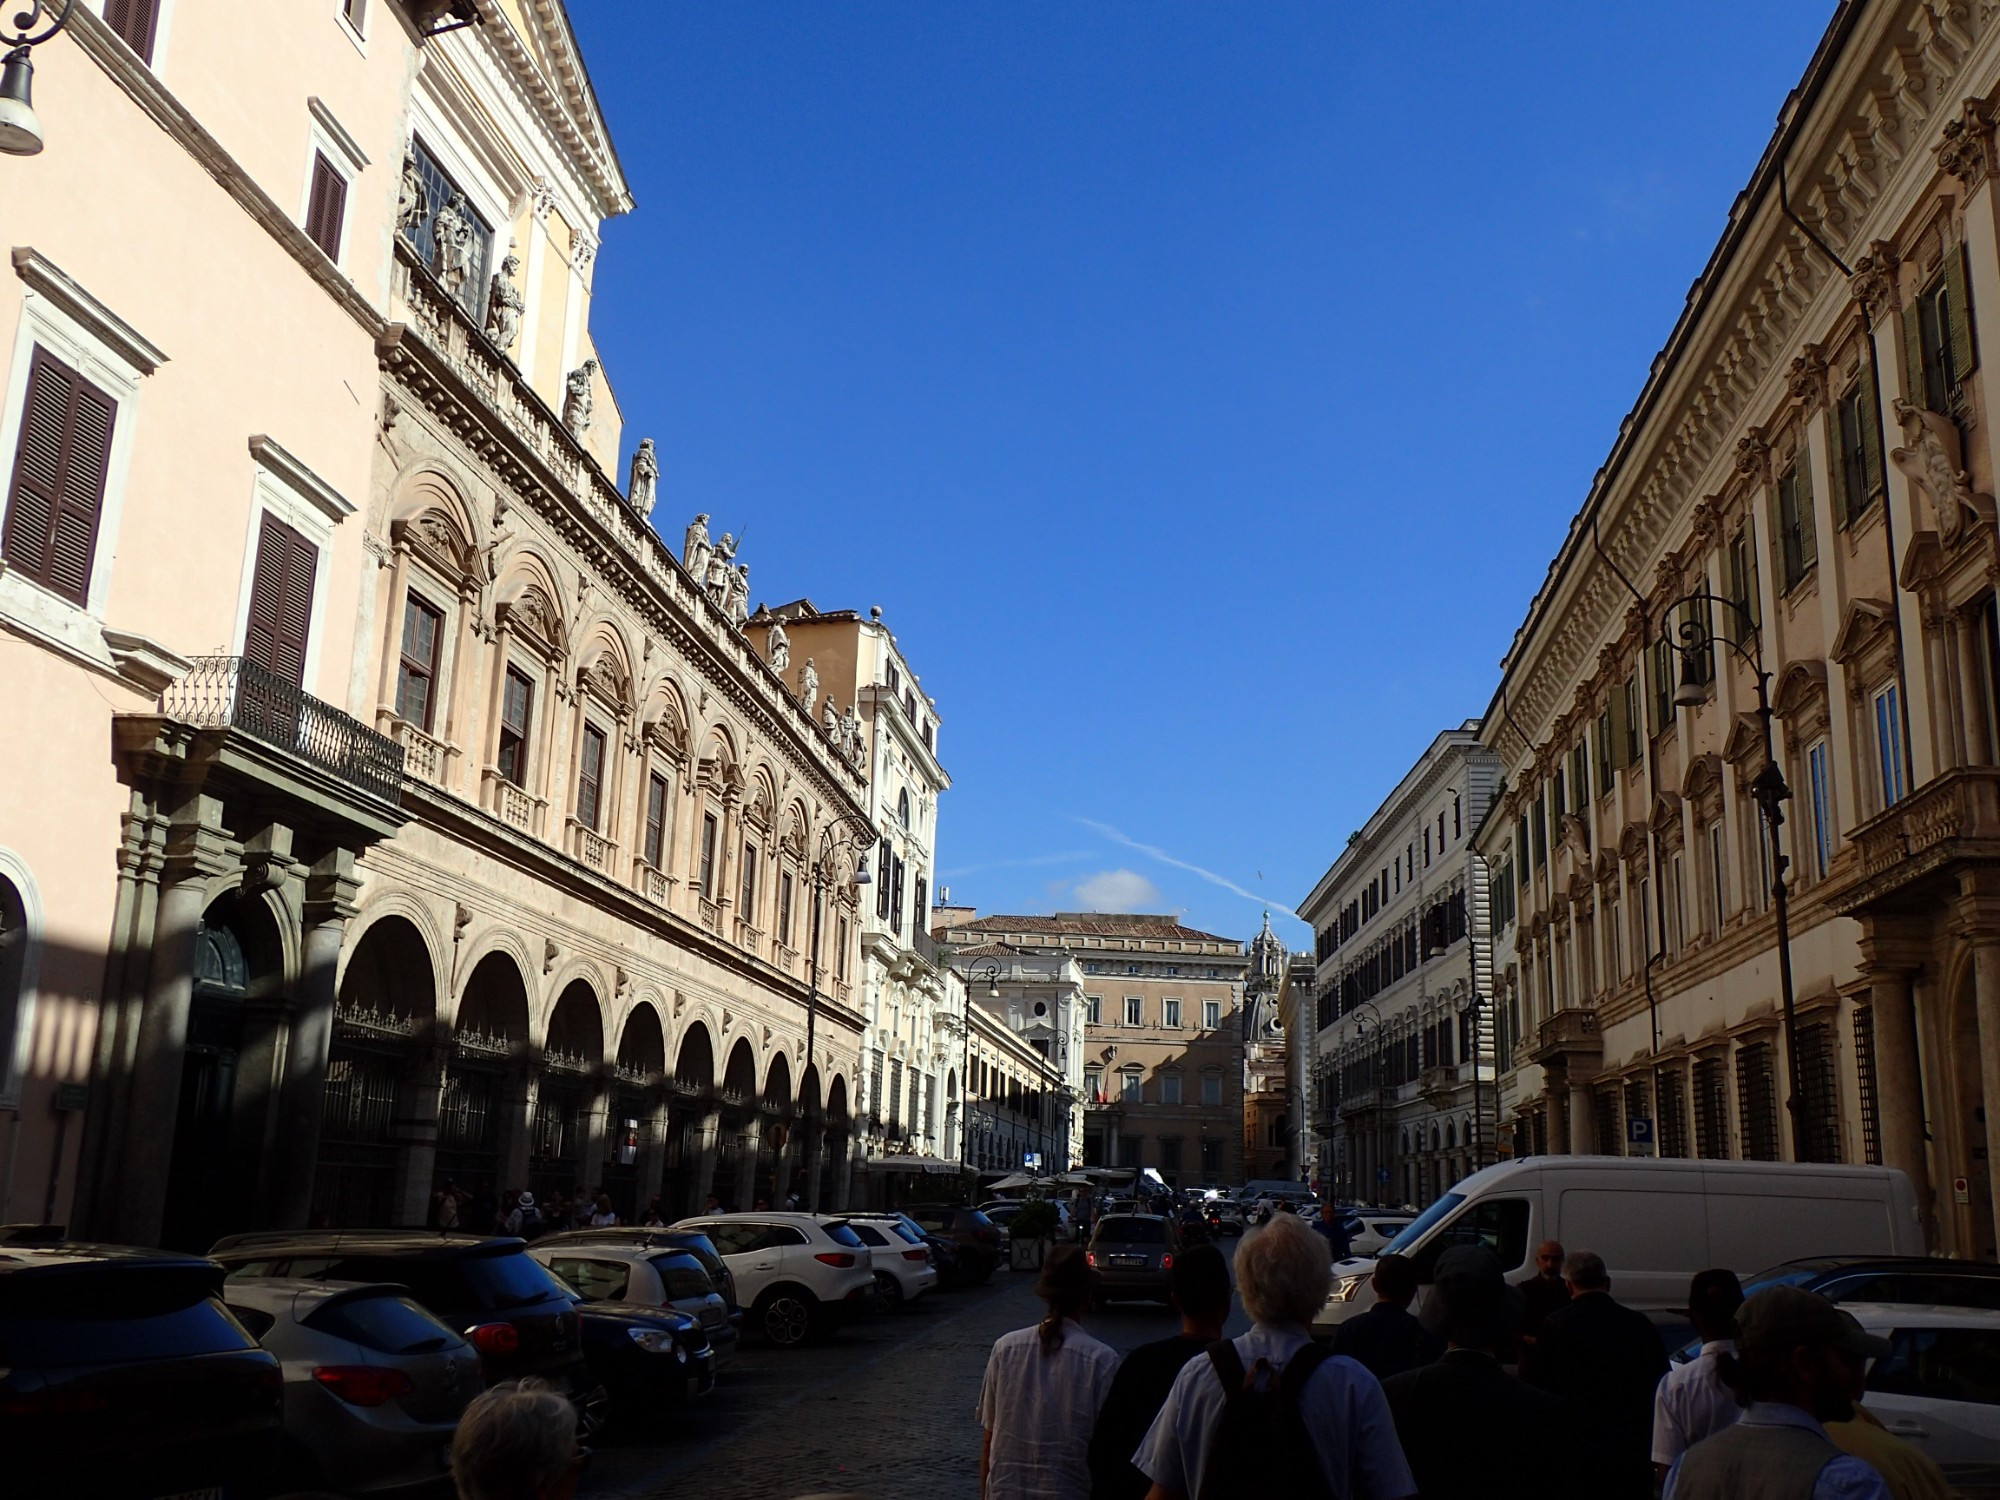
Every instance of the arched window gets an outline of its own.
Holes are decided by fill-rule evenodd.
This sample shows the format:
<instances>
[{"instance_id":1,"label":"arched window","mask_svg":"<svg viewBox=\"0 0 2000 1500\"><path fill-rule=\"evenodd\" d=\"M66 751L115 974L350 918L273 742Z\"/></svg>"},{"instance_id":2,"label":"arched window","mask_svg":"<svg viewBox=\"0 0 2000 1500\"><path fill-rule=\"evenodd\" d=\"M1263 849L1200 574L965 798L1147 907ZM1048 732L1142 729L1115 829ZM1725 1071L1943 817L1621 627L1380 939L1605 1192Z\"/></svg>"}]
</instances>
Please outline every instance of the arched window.
<instances>
[{"instance_id":1,"label":"arched window","mask_svg":"<svg viewBox=\"0 0 2000 1500\"><path fill-rule=\"evenodd\" d=\"M901 824L906 830L911 826L911 805L908 790L905 788L899 791L898 800L898 817Z\"/></svg>"},{"instance_id":2,"label":"arched window","mask_svg":"<svg viewBox=\"0 0 2000 1500\"><path fill-rule=\"evenodd\" d=\"M32 1030L42 931L42 916L38 892L26 872L4 850L0 850L0 1106L18 1106Z\"/></svg>"}]
</instances>

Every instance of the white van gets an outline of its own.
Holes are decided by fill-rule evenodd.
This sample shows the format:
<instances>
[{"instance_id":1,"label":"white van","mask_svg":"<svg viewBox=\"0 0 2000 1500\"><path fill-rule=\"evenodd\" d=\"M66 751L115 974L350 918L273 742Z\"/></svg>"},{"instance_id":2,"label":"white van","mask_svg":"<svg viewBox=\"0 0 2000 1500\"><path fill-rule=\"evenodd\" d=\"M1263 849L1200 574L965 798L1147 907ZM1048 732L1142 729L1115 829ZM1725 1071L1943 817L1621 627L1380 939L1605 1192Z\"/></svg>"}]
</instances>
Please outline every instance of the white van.
<instances>
[{"instance_id":1,"label":"white van","mask_svg":"<svg viewBox=\"0 0 2000 1500\"><path fill-rule=\"evenodd\" d=\"M1425 1286L1417 1294L1420 1307L1438 1254L1454 1244L1481 1243L1496 1251L1512 1281L1532 1274L1534 1249L1547 1240L1597 1252L1608 1266L1617 1300L1652 1314L1684 1308L1689 1281L1700 1270L1724 1266L1745 1277L1788 1260L1810 1256L1927 1254L1912 1188L1903 1172L1885 1167L1613 1157L1537 1156L1481 1169L1438 1199L1385 1249L1416 1260ZM1372 1258L1337 1263L1334 1289L1313 1330L1325 1334L1372 1303Z\"/></svg>"}]
</instances>

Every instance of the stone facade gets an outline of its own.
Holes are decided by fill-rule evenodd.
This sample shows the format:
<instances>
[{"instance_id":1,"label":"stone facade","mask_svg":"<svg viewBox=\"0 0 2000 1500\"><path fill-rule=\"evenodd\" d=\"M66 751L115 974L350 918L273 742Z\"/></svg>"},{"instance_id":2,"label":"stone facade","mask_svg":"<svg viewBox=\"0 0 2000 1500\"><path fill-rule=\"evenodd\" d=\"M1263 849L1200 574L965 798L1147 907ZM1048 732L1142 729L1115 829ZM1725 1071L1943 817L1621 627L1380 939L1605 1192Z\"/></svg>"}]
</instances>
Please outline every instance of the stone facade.
<instances>
[{"instance_id":1,"label":"stone facade","mask_svg":"<svg viewBox=\"0 0 2000 1500\"><path fill-rule=\"evenodd\" d=\"M1991 9L1910 2L1840 8L1516 635L1480 736L1503 760L1508 788L1482 835L1502 896L1501 1054L1516 1149L1886 1162L1910 1173L1938 1250L1994 1254L2000 1082L2000 917L1990 872L2000 791L1993 503L1997 442L1982 360L2000 345L2000 210L1991 173L2000 34ZM1789 786L1782 831L1796 1025L1786 1025L1773 881L1779 877L1752 792L1770 763Z\"/></svg>"},{"instance_id":2,"label":"stone facade","mask_svg":"<svg viewBox=\"0 0 2000 1500\"><path fill-rule=\"evenodd\" d=\"M1314 1058L1319 1174L1333 1195L1346 1202L1425 1204L1492 1155L1490 987L1487 866L1471 848L1475 810L1490 805L1499 783L1499 758L1478 742L1475 721L1440 734L1298 907L1315 929L1316 983Z\"/></svg>"},{"instance_id":3,"label":"stone facade","mask_svg":"<svg viewBox=\"0 0 2000 1500\"><path fill-rule=\"evenodd\" d=\"M961 1160L975 1171L992 1174L1032 1170L1056 1174L1080 1164L1083 1144L1081 1090L1084 1043L1083 973L1077 958L1063 951L1023 949L1007 942L975 942L947 949L956 987L963 993L969 1030L964 1066L966 1131Z\"/></svg>"},{"instance_id":4,"label":"stone facade","mask_svg":"<svg viewBox=\"0 0 2000 1500\"><path fill-rule=\"evenodd\" d=\"M1281 1008L1289 955L1272 930L1267 911L1261 932L1250 942L1250 961L1242 1017L1245 1072L1244 1145L1245 1176L1247 1180L1296 1178L1300 1174L1290 1081L1289 1039Z\"/></svg>"}]
</instances>

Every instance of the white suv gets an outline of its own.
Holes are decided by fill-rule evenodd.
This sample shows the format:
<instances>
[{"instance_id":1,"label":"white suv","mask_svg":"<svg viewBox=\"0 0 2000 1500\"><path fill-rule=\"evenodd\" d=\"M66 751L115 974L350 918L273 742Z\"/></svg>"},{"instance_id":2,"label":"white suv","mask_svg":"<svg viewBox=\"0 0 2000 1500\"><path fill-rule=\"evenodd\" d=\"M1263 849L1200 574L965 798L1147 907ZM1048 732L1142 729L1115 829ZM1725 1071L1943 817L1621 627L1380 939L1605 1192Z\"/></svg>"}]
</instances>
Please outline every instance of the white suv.
<instances>
[{"instance_id":1,"label":"white suv","mask_svg":"<svg viewBox=\"0 0 2000 1500\"><path fill-rule=\"evenodd\" d=\"M670 1226L676 1230L696 1230L709 1236L735 1279L739 1304L749 1309L749 1324L780 1348L796 1345L808 1336L829 1333L866 1304L876 1288L871 1251L841 1217L822 1220L803 1212L755 1212L694 1217Z\"/></svg>"},{"instance_id":2,"label":"white suv","mask_svg":"<svg viewBox=\"0 0 2000 1500\"><path fill-rule=\"evenodd\" d=\"M848 1215L848 1226L870 1249L875 1269L876 1299L884 1311L893 1311L936 1287L938 1274L919 1232L897 1214L863 1214Z\"/></svg>"}]
</instances>

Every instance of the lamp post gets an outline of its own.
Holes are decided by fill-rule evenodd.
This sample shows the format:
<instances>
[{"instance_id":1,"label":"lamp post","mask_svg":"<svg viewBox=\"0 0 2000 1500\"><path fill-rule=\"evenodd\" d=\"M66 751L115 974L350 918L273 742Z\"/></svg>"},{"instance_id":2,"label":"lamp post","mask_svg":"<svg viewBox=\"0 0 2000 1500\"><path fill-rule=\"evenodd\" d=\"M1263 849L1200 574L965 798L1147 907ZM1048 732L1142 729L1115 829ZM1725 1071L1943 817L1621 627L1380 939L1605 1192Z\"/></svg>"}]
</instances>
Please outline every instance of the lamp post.
<instances>
[{"instance_id":1,"label":"lamp post","mask_svg":"<svg viewBox=\"0 0 2000 1500\"><path fill-rule=\"evenodd\" d=\"M961 1088L968 1102L963 1112L961 1166L970 1169L963 1146L967 1139L970 1126L970 1027L969 1020L971 983L983 974L987 979L989 1000L999 999L997 981L1001 970L997 960L989 959L974 962L966 972L967 980L964 1021L965 1035L961 1071Z\"/></svg>"},{"instance_id":2,"label":"lamp post","mask_svg":"<svg viewBox=\"0 0 2000 1500\"><path fill-rule=\"evenodd\" d=\"M834 881L833 863L839 851L846 850L855 858L855 869L846 882L852 887L866 886L871 880L865 861L865 852L876 842L876 833L851 815L844 815L831 821L822 831L812 870L814 896L810 940L811 953L805 1067L813 1068L816 1030L817 996L821 978L821 940L824 904ZM819 1125L808 1120L804 1156L804 1184L801 1201L807 1213L815 1211L817 1156Z\"/></svg>"},{"instance_id":3,"label":"lamp post","mask_svg":"<svg viewBox=\"0 0 2000 1500\"><path fill-rule=\"evenodd\" d=\"M0 64L0 152L22 156L36 155L44 148L43 130L32 106L32 48L52 39L67 23L77 0L9 0L4 9L7 19L0 27L0 44L9 48Z\"/></svg>"},{"instance_id":4,"label":"lamp post","mask_svg":"<svg viewBox=\"0 0 2000 1500\"><path fill-rule=\"evenodd\" d=\"M1793 973L1789 942L1787 871L1789 862L1781 846L1779 830L1785 820L1782 805L1792 795L1775 757L1769 689L1770 675L1762 661L1761 648L1742 603L1703 591L1695 591L1669 605L1661 631L1661 641L1679 654L1679 680L1673 700L1675 707L1696 707L1708 699L1701 655L1717 644L1725 644L1751 667L1756 685L1764 764L1749 786L1768 840L1778 951L1783 1025L1788 1076L1786 1106L1792 1127L1794 1160L1811 1160L1801 1115L1800 1070ZM1736 615L1743 639L1717 633L1711 625L1708 608L1718 604ZM1677 611L1684 615L1676 643L1671 620ZM1686 606L1703 605L1699 614Z\"/></svg>"}]
</instances>

